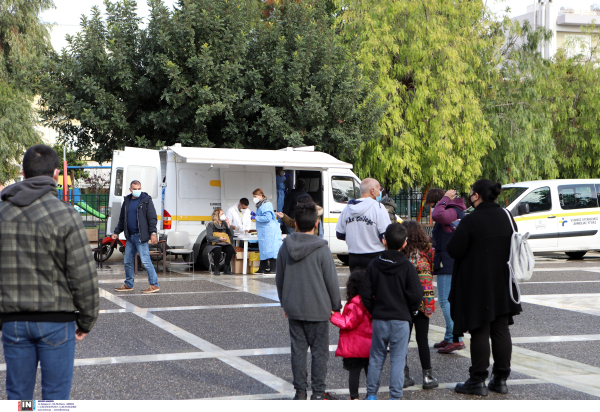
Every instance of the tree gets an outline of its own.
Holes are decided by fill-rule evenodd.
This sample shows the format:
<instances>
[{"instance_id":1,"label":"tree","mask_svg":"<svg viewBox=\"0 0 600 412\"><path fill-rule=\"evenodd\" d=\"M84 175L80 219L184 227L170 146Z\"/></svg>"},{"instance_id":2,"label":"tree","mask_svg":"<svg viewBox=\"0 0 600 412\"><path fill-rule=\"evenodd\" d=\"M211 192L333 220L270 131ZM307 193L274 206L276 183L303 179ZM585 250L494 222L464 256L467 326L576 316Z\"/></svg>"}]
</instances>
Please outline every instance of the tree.
<instances>
[{"instance_id":1,"label":"tree","mask_svg":"<svg viewBox=\"0 0 600 412\"><path fill-rule=\"evenodd\" d=\"M54 6L52 0L0 0L0 157L4 160L0 168L0 182L4 183L18 176L20 163L25 150L40 141L41 136L35 128L39 123L32 105L37 88L37 70L42 57L50 47L48 30L46 25L39 20L40 12Z\"/></svg>"},{"instance_id":2,"label":"tree","mask_svg":"<svg viewBox=\"0 0 600 412\"><path fill-rule=\"evenodd\" d=\"M599 35L594 33L595 27L589 26L583 30L586 35L586 39L568 41L565 47L556 53L553 68L548 81L548 98L553 124L552 133L557 152L557 163L559 167L559 174L561 178L591 178L598 177L600 165L600 142L598 113L600 112L600 71L597 64L600 59Z\"/></svg>"},{"instance_id":3,"label":"tree","mask_svg":"<svg viewBox=\"0 0 600 412\"><path fill-rule=\"evenodd\" d=\"M499 61L498 46L503 39L502 33L487 15L487 10L481 1L460 0L449 2L434 0L410 1L382 0L375 2L365 2L357 0L340 0L339 4L344 12L338 19L338 26L347 43L358 43L358 58L366 75L373 73L379 78L376 88L380 98L389 105L381 126L382 139L367 142L360 148L358 160L355 165L361 175L375 177L394 190L407 185L430 184L444 186L456 185L465 187L481 176L481 160L494 146L491 131L483 115L479 97L491 79L489 73Z\"/></svg>"},{"instance_id":4,"label":"tree","mask_svg":"<svg viewBox=\"0 0 600 412\"><path fill-rule=\"evenodd\" d=\"M504 183L543 179L550 179L558 177L557 154L552 133L553 122L551 112L551 99L548 93L555 68L552 61L543 59L538 51L540 45L550 40L552 32L541 27L533 29L527 20L521 24L517 21L506 20L505 25L508 34L506 42L501 48L502 62L498 70L492 72L492 78L488 87L481 96L482 107L487 121L491 129L495 147L482 158L483 177Z\"/></svg>"},{"instance_id":5,"label":"tree","mask_svg":"<svg viewBox=\"0 0 600 412\"><path fill-rule=\"evenodd\" d=\"M264 23L260 21L263 4L253 0L180 0L172 11L159 0L150 0L151 14L147 28L141 28L134 0L122 0L114 3L105 0L108 17L103 21L97 8L93 9L91 18L81 18L82 32L68 39L69 47L49 61L42 94L44 120L82 153L98 161L110 160L113 151L128 146L155 148L179 142L187 146L264 148L280 148L289 145L314 144L327 151L351 154L355 145L373 135L373 119L377 122L377 107L369 103L369 81L357 71L351 55L339 44L322 11L322 1L301 2L281 1Z\"/></svg>"}]
</instances>

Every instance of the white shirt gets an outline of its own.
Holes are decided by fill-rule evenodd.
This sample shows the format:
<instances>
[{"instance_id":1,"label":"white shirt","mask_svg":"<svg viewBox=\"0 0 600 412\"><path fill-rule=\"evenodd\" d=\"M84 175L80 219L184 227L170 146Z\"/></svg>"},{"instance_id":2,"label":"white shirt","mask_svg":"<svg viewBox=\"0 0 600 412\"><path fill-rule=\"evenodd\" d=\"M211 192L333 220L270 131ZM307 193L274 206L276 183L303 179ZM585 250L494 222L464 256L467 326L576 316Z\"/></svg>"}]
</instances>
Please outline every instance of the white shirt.
<instances>
[{"instance_id":1,"label":"white shirt","mask_svg":"<svg viewBox=\"0 0 600 412\"><path fill-rule=\"evenodd\" d=\"M235 204L226 211L226 217L229 218L230 224L231 226L235 226L235 233L242 233L251 229L251 217L248 209L242 210L241 213L238 209L238 204Z\"/></svg>"},{"instance_id":2,"label":"white shirt","mask_svg":"<svg viewBox=\"0 0 600 412\"><path fill-rule=\"evenodd\" d=\"M384 206L371 198L359 198L361 199L351 200L343 210L338 220L336 227L336 232L345 235L349 253L356 254L363 254L380 252L385 250L380 237L391 223L388 212Z\"/></svg>"}]
</instances>

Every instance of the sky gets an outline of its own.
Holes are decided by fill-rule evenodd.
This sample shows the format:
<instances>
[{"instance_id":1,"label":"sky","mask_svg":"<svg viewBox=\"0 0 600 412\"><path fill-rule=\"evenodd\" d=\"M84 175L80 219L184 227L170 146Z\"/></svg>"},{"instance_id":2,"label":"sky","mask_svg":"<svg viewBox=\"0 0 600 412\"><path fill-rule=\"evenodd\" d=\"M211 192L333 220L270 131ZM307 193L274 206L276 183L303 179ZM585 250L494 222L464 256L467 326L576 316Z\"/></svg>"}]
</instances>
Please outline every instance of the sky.
<instances>
[{"instance_id":1,"label":"sky","mask_svg":"<svg viewBox=\"0 0 600 412\"><path fill-rule=\"evenodd\" d=\"M57 9L52 9L42 13L42 20L58 25L52 29L52 43L55 49L59 51L66 46L65 35L70 34L72 35L79 31L79 23L82 13L89 16L93 6L97 4L104 13L104 6L102 0L53 0ZM494 11L503 14L506 7L510 7L511 11L508 16L513 17L520 15L525 14L528 5L532 5L534 0L483 0L487 2ZM557 8L563 7L569 7L579 10L589 10L591 4L595 3L600 4L600 0L554 0L553 2ZM138 6L138 15L145 17L149 15L148 11L147 0L137 0ZM166 5L171 6L175 4L177 0L163 0Z\"/></svg>"}]
</instances>

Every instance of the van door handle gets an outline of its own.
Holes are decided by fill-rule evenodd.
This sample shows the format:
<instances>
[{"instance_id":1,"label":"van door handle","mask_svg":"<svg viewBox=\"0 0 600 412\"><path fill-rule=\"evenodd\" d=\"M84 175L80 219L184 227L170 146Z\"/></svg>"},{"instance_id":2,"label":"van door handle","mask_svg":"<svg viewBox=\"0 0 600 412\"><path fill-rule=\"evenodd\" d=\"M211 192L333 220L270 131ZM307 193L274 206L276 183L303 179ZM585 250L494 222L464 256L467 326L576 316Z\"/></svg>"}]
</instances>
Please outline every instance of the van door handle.
<instances>
[{"instance_id":1,"label":"van door handle","mask_svg":"<svg viewBox=\"0 0 600 412\"><path fill-rule=\"evenodd\" d=\"M550 219L556 218L556 216L552 215L547 217Z\"/></svg>"},{"instance_id":2,"label":"van door handle","mask_svg":"<svg viewBox=\"0 0 600 412\"><path fill-rule=\"evenodd\" d=\"M336 210L334 211L330 211L330 213L341 213L341 211L340 210Z\"/></svg>"}]
</instances>

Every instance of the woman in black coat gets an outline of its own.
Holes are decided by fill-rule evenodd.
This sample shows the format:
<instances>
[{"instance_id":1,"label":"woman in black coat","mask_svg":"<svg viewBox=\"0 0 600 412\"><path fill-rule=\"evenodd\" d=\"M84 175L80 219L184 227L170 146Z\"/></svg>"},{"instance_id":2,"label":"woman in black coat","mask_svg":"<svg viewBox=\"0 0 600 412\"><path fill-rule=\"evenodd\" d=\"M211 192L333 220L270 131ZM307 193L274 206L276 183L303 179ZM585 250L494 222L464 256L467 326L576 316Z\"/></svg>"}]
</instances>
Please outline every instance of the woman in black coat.
<instances>
[{"instance_id":1,"label":"woman in black coat","mask_svg":"<svg viewBox=\"0 0 600 412\"><path fill-rule=\"evenodd\" d=\"M509 325L514 323L512 317L522 311L521 305L515 303L511 300L509 288L509 271L507 263L510 255L511 237L513 231L509 217L500 205L494 202L501 192L501 184L484 179L474 183L470 193L469 200L475 208L473 212L463 218L447 245L447 252L455 261L449 299L454 327L454 335L460 336L468 331L471 335L471 360L470 377L467 381L456 386L456 392L469 394L488 395L488 389L501 393L507 393L506 380L509 376L512 347ZM490 337L492 341L492 350L494 361L491 381L486 389L485 380L488 376L490 349L489 341Z\"/></svg>"}]
</instances>

